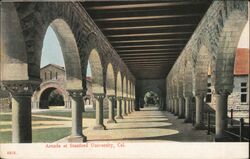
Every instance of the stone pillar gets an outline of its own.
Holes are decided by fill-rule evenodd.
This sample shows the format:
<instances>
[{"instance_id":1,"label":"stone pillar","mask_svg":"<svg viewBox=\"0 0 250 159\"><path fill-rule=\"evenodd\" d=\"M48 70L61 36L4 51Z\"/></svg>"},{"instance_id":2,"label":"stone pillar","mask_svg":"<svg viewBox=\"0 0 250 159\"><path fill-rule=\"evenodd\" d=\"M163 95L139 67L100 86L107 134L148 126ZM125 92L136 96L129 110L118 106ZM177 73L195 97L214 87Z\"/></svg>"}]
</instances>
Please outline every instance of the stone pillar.
<instances>
[{"instance_id":1,"label":"stone pillar","mask_svg":"<svg viewBox=\"0 0 250 159\"><path fill-rule=\"evenodd\" d=\"M179 110L178 117L179 119L183 119L184 117L184 108L183 110L184 106L184 100L183 96L179 96L178 100L179 102Z\"/></svg>"},{"instance_id":2,"label":"stone pillar","mask_svg":"<svg viewBox=\"0 0 250 159\"><path fill-rule=\"evenodd\" d=\"M184 122L186 123L190 123L191 121L191 97L187 96L185 98L185 118Z\"/></svg>"},{"instance_id":3,"label":"stone pillar","mask_svg":"<svg viewBox=\"0 0 250 159\"><path fill-rule=\"evenodd\" d=\"M68 139L69 142L84 142L88 139L82 134L82 118L83 102L83 95L82 90L68 90L70 96L71 102L72 120L72 128L71 135Z\"/></svg>"},{"instance_id":4,"label":"stone pillar","mask_svg":"<svg viewBox=\"0 0 250 159\"><path fill-rule=\"evenodd\" d=\"M221 93L217 93L215 94L216 102L216 108L215 106L216 112L216 122L215 124L216 126L215 141L223 141L224 137L225 139L226 137L224 130L227 129L227 103L228 93L224 93L225 92Z\"/></svg>"},{"instance_id":5,"label":"stone pillar","mask_svg":"<svg viewBox=\"0 0 250 159\"><path fill-rule=\"evenodd\" d=\"M196 121L195 128L198 129L203 129L205 128L204 123L204 96L202 92L201 94L197 94L195 97L196 101Z\"/></svg>"},{"instance_id":6,"label":"stone pillar","mask_svg":"<svg viewBox=\"0 0 250 159\"><path fill-rule=\"evenodd\" d=\"M32 141L32 129L31 120L32 122L31 115L31 94L15 94L13 95L12 96L12 142L15 143L31 143Z\"/></svg>"},{"instance_id":7,"label":"stone pillar","mask_svg":"<svg viewBox=\"0 0 250 159\"><path fill-rule=\"evenodd\" d=\"M95 99L96 115L96 124L93 129L96 130L105 130L106 128L106 127L103 123L103 106L104 94L94 94Z\"/></svg>"},{"instance_id":8,"label":"stone pillar","mask_svg":"<svg viewBox=\"0 0 250 159\"><path fill-rule=\"evenodd\" d=\"M107 122L108 123L116 123L116 120L114 118L114 106L113 102L115 98L115 96L108 96L108 100L109 114L109 118Z\"/></svg>"},{"instance_id":9,"label":"stone pillar","mask_svg":"<svg viewBox=\"0 0 250 159\"><path fill-rule=\"evenodd\" d=\"M39 101L32 101L32 109L39 109Z\"/></svg>"},{"instance_id":10,"label":"stone pillar","mask_svg":"<svg viewBox=\"0 0 250 159\"><path fill-rule=\"evenodd\" d=\"M126 100L127 99L123 98L122 103L122 116L127 116L128 115L126 111Z\"/></svg>"},{"instance_id":11,"label":"stone pillar","mask_svg":"<svg viewBox=\"0 0 250 159\"><path fill-rule=\"evenodd\" d=\"M174 104L175 110L174 115L177 116L178 116L179 112L179 108L178 99L176 96L174 99Z\"/></svg>"},{"instance_id":12,"label":"stone pillar","mask_svg":"<svg viewBox=\"0 0 250 159\"><path fill-rule=\"evenodd\" d=\"M5 85L0 86L0 89L4 91L8 90L11 94L12 98L11 97L12 111L12 142L15 143L31 143L32 141L32 128L31 107L31 99L32 95L36 88L38 88L40 81L4 81L3 84Z\"/></svg>"},{"instance_id":13,"label":"stone pillar","mask_svg":"<svg viewBox=\"0 0 250 159\"><path fill-rule=\"evenodd\" d=\"M71 109L71 102L67 100L67 102L65 99L64 104L65 102L65 108L70 109Z\"/></svg>"},{"instance_id":14,"label":"stone pillar","mask_svg":"<svg viewBox=\"0 0 250 159\"><path fill-rule=\"evenodd\" d=\"M133 108L132 106L133 111L136 111L136 99L134 97L133 102Z\"/></svg>"},{"instance_id":15,"label":"stone pillar","mask_svg":"<svg viewBox=\"0 0 250 159\"><path fill-rule=\"evenodd\" d=\"M116 98L117 106L117 116L114 118L119 119L123 119L122 114L122 97L118 97Z\"/></svg>"},{"instance_id":16,"label":"stone pillar","mask_svg":"<svg viewBox=\"0 0 250 159\"><path fill-rule=\"evenodd\" d=\"M127 113L130 114L131 112L131 102L130 101L132 100L128 99L127 102Z\"/></svg>"},{"instance_id":17,"label":"stone pillar","mask_svg":"<svg viewBox=\"0 0 250 159\"><path fill-rule=\"evenodd\" d=\"M175 105L174 98L171 98L171 113L174 114L175 112L175 108L174 103Z\"/></svg>"}]
</instances>

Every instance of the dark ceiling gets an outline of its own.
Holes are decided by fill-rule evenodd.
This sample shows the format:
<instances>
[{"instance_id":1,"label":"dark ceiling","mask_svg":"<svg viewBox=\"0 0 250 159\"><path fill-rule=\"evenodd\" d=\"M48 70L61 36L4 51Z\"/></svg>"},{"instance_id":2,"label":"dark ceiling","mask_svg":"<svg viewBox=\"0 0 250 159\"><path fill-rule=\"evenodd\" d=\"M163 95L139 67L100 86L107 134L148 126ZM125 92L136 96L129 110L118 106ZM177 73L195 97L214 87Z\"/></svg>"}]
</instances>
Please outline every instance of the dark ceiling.
<instances>
[{"instance_id":1,"label":"dark ceiling","mask_svg":"<svg viewBox=\"0 0 250 159\"><path fill-rule=\"evenodd\" d=\"M94 21L129 68L130 70L137 79L152 79L165 78L194 31L206 11L211 3L211 1L199 0L177 0L175 1L109 1L101 2L95 1L82 3L84 7Z\"/></svg>"}]
</instances>

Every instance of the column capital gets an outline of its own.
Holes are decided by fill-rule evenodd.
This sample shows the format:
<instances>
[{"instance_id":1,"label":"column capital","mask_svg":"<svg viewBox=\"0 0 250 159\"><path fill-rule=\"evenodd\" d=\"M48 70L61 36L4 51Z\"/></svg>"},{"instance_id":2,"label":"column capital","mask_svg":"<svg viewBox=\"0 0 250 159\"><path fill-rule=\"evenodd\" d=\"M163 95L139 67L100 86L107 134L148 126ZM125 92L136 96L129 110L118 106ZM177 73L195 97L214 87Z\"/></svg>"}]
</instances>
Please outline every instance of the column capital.
<instances>
[{"instance_id":1,"label":"column capital","mask_svg":"<svg viewBox=\"0 0 250 159\"><path fill-rule=\"evenodd\" d=\"M107 95L107 97L109 100L113 100L117 98L116 97L115 95Z\"/></svg>"},{"instance_id":2,"label":"column capital","mask_svg":"<svg viewBox=\"0 0 250 159\"><path fill-rule=\"evenodd\" d=\"M67 90L68 93L70 97L74 97L75 98L79 97L79 98L84 96L83 93L83 91L81 90Z\"/></svg>"},{"instance_id":3,"label":"column capital","mask_svg":"<svg viewBox=\"0 0 250 159\"><path fill-rule=\"evenodd\" d=\"M105 98L105 94L101 93L95 93L93 94L95 98L99 99L103 98L101 99Z\"/></svg>"},{"instance_id":4,"label":"column capital","mask_svg":"<svg viewBox=\"0 0 250 159\"><path fill-rule=\"evenodd\" d=\"M13 81L2 81L1 87L1 90L6 90L10 92L12 96L32 96L33 92L37 89L40 89L40 85L41 81L29 80L17 80Z\"/></svg>"}]
</instances>

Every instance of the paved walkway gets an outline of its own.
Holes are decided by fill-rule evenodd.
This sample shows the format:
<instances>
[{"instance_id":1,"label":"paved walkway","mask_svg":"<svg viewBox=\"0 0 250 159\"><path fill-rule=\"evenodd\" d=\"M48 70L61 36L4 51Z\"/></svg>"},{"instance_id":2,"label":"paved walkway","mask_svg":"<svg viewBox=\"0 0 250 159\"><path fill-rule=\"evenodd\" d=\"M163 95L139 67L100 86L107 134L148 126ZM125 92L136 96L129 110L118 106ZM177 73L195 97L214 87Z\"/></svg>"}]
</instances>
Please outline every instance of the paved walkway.
<instances>
[{"instance_id":1,"label":"paved walkway","mask_svg":"<svg viewBox=\"0 0 250 159\"><path fill-rule=\"evenodd\" d=\"M167 112L158 111L156 107L150 107L148 108L144 108L139 111L133 112L127 116L122 119L117 120L117 123L113 124L105 124L108 130L93 130L93 126L95 125L95 119L83 119L83 127L88 127L84 131L84 135L86 135L89 141L106 141L123 140L135 142L136 141L148 141L150 142L155 141L159 142L159 141L182 142L207 142L212 141L212 136L206 135L206 131L202 130L194 130L191 124L185 124L183 119L177 119L177 117ZM66 142L66 138L64 138L56 142ZM103 122L106 123L107 119Z\"/></svg>"}]
</instances>

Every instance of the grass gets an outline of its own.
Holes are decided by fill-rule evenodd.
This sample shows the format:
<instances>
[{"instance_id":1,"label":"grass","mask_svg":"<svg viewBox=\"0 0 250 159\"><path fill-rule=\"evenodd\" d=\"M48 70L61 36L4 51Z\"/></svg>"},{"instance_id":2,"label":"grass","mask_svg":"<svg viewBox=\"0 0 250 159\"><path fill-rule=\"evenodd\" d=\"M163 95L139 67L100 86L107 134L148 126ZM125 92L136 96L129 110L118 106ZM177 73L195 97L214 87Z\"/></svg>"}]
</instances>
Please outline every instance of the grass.
<instances>
[{"instance_id":1,"label":"grass","mask_svg":"<svg viewBox=\"0 0 250 159\"><path fill-rule=\"evenodd\" d=\"M40 143L43 142L53 142L58 140L71 134L71 128L67 127L69 128L54 128L40 129L32 130L32 142ZM6 132L0 132L0 143L11 143L11 137L12 135L10 131Z\"/></svg>"},{"instance_id":2,"label":"grass","mask_svg":"<svg viewBox=\"0 0 250 159\"><path fill-rule=\"evenodd\" d=\"M32 121L65 121L65 119L54 119L42 117L38 117L32 116ZM12 121L12 115L10 114L3 114L5 115L1 114L0 115L0 122L3 121Z\"/></svg>"},{"instance_id":3,"label":"grass","mask_svg":"<svg viewBox=\"0 0 250 159\"><path fill-rule=\"evenodd\" d=\"M39 115L47 115L52 116L65 117L69 117L70 119L71 115L71 112L69 111L61 111L51 110L47 110L49 111L36 112L32 114ZM95 111L86 111L88 112L83 112L82 114L83 118L90 118L94 119L95 117ZM104 111L104 118L108 118L108 111ZM116 115L116 112L115 113Z\"/></svg>"},{"instance_id":4,"label":"grass","mask_svg":"<svg viewBox=\"0 0 250 159\"><path fill-rule=\"evenodd\" d=\"M36 129L32 130L32 142L53 142L58 140L66 136L70 135L71 131L71 128L69 127L64 128L56 127L56 125L46 124L41 124L32 124L32 126L50 126L54 128L38 129ZM34 115L45 115L57 117L68 117L70 121L71 119L71 111L48 110L48 111L35 112L31 114ZM11 135L12 137L11 131L7 131L5 132L0 132L0 143L11 143ZM68 121L64 119L58 119L42 117L38 117L32 116L32 121ZM7 122L11 122L12 120L12 115L10 114L0 114L0 121ZM94 119L95 117L95 111L82 112L83 118L90 118ZM6 124L8 125L0 125L1 130L2 129L6 129L11 128L11 124ZM104 118L108 118L108 110L104 110ZM116 112L115 110L115 114L116 116Z\"/></svg>"}]
</instances>

